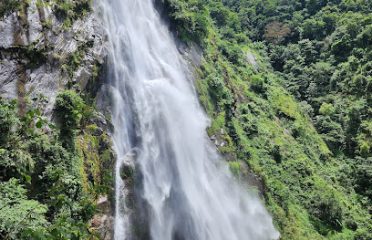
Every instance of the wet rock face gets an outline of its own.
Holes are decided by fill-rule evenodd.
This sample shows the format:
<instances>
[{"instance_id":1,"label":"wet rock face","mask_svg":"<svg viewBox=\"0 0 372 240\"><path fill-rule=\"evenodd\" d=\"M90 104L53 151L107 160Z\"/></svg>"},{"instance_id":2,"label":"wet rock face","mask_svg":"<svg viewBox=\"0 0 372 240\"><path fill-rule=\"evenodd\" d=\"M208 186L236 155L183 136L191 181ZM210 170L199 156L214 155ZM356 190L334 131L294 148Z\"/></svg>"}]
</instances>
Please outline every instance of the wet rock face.
<instances>
[{"instance_id":1,"label":"wet rock face","mask_svg":"<svg viewBox=\"0 0 372 240\"><path fill-rule=\"evenodd\" d=\"M112 211L112 207L110 202L107 197L108 196L100 196L97 201L97 206L99 213L93 216L93 217L90 223L91 229L92 230L98 234L101 240L109 240L113 239L113 231L114 219Z\"/></svg>"},{"instance_id":2,"label":"wet rock face","mask_svg":"<svg viewBox=\"0 0 372 240\"><path fill-rule=\"evenodd\" d=\"M150 212L150 207L148 203L143 199L143 176L140 171L138 171L139 166L136 163L139 149L134 148L125 155L122 160L122 165L120 169L120 176L124 183L123 189L122 189L125 201L121 206L129 219L129 231L130 239L136 240L143 239L151 239L150 232L149 220Z\"/></svg>"},{"instance_id":3,"label":"wet rock face","mask_svg":"<svg viewBox=\"0 0 372 240\"><path fill-rule=\"evenodd\" d=\"M44 114L50 115L58 91L63 89L67 86L84 90L97 76L97 69L103 62L105 56L103 30L94 13L89 12L74 21L68 27L63 20L56 17L54 1L42 5L43 1L32 0L28 3L23 3L22 7L0 19L0 97L17 99L21 102L31 102L41 98L45 99L49 102L45 105Z\"/></svg>"},{"instance_id":4,"label":"wet rock face","mask_svg":"<svg viewBox=\"0 0 372 240\"><path fill-rule=\"evenodd\" d=\"M120 175L122 179L128 182L132 182L134 177L136 157L137 154L135 150L132 150L124 157L122 166L121 167L120 171Z\"/></svg>"}]
</instances>

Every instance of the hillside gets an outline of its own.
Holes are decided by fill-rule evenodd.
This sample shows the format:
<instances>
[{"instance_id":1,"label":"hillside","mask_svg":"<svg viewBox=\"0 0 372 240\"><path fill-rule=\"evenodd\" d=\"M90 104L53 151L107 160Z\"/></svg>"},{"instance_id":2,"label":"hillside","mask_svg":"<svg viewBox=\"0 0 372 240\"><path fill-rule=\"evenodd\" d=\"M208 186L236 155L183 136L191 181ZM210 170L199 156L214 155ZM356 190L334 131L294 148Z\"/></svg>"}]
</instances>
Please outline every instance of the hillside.
<instances>
[{"instance_id":1,"label":"hillside","mask_svg":"<svg viewBox=\"0 0 372 240\"><path fill-rule=\"evenodd\" d=\"M307 1L279 0L156 0L157 9L167 23L194 75L194 84L200 103L211 121L206 131L210 139L227 162L236 180L251 191L259 193L283 240L321 239L372 240L371 201L372 169L372 6L369 0L311 0ZM101 8L89 0L35 0L27 1L5 0L0 3L0 239L113 239L114 179L115 154L111 138L115 128L112 124L112 109L114 98L107 96L110 92L107 56L107 37L101 25ZM137 216L134 228L138 239L148 239L146 216ZM120 176L133 187L136 175L141 180L142 175L126 165ZM141 201L138 206L148 209ZM127 200L133 205L134 197Z\"/></svg>"},{"instance_id":2,"label":"hillside","mask_svg":"<svg viewBox=\"0 0 372 240\"><path fill-rule=\"evenodd\" d=\"M222 1L226 4L209 1L169 1L165 2L179 37L187 42L198 42L204 50L204 57L198 71L197 88L201 101L212 121L208 133L214 139L218 139L220 152L229 159L231 168L239 176L247 171L245 165L258 175L263 184L264 196L284 239L369 239L371 230L370 211L371 156L369 124L371 120L371 75L368 70L371 63L370 6L345 2L332 4L335 11L345 12L345 15L328 14L327 9L333 8L324 3L299 6L292 2L260 1ZM331 30L307 29L310 22L321 21L319 15L331 22L329 15L334 16ZM347 43L349 48L338 46L344 53L336 52L336 46L329 46L329 36L333 37L336 44L344 44L343 35L337 32L346 29L354 31ZM325 41L315 40L309 35L321 34ZM317 53L315 45L328 43L328 49L319 48ZM293 21L295 16L303 16L303 20ZM332 82L340 87L331 88ZM311 89L316 96L309 94Z\"/></svg>"}]
</instances>

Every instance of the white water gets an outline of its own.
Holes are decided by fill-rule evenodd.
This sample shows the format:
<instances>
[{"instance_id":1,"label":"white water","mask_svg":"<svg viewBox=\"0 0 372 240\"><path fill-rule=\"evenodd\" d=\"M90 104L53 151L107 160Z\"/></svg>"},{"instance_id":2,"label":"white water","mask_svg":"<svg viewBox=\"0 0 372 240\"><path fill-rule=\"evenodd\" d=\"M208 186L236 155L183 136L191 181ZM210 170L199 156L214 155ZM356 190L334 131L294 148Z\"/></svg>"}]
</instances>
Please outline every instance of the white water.
<instances>
[{"instance_id":1,"label":"white water","mask_svg":"<svg viewBox=\"0 0 372 240\"><path fill-rule=\"evenodd\" d=\"M205 132L208 121L199 104L186 70L186 65L179 54L174 40L155 9L152 0L99 0L103 12L103 19L106 27L110 45L109 52L109 76L112 87L113 110L112 119L115 130L113 139L118 157L116 168L116 197L115 240L137 239L131 230L130 211L125 202L125 184L120 177L120 168L127 155L132 149L136 148L136 168L141 174L141 183L136 185L141 199L145 204L148 224L149 238L155 240L256 240L277 239L279 235L273 226L271 218L256 195L236 183L231 175L225 162L220 159L215 149L211 144Z\"/></svg>"}]
</instances>

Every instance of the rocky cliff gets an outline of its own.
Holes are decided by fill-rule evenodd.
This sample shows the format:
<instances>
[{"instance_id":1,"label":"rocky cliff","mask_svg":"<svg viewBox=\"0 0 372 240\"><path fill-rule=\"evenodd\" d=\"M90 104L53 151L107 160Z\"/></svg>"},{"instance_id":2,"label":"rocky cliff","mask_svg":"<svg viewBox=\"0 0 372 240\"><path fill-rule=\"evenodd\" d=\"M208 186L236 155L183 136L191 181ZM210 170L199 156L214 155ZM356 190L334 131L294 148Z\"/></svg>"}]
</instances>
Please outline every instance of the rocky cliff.
<instances>
[{"instance_id":1,"label":"rocky cliff","mask_svg":"<svg viewBox=\"0 0 372 240\"><path fill-rule=\"evenodd\" d=\"M84 100L90 116L80 122L77 132L71 140L76 148L72 152L80 158L80 181L85 192L95 199L96 213L90 222L89 231L94 232L102 239L111 239L111 227L113 219L111 206L112 192L112 175L111 171L114 157L109 136L107 117L97 110L103 108L98 96L99 89L104 80L99 76L105 59L105 41L104 32L95 14L91 8L91 1L65 1L55 0L45 1L41 0L21 1L8 0L0 3L0 98L17 101L19 116L26 116L31 109L37 109L41 114L40 118L50 120L57 124L57 128L42 127L42 131L50 135L63 131L59 127L67 124L55 114L55 102L58 95L67 89L78 94ZM0 229L0 236L10 236L5 230Z\"/></svg>"},{"instance_id":2,"label":"rocky cliff","mask_svg":"<svg viewBox=\"0 0 372 240\"><path fill-rule=\"evenodd\" d=\"M1 19L0 24L0 95L7 98L18 98L21 105L25 102L43 98L47 101L45 112L50 113L57 93L67 87L71 87L79 91L84 90L97 78L98 70L104 59L104 39L103 32L96 18L88 6L85 14L71 22L68 16L63 14L54 1L46 2L33 0L28 4L23 2L16 11L12 11ZM66 10L66 14L72 14L73 8Z\"/></svg>"}]
</instances>

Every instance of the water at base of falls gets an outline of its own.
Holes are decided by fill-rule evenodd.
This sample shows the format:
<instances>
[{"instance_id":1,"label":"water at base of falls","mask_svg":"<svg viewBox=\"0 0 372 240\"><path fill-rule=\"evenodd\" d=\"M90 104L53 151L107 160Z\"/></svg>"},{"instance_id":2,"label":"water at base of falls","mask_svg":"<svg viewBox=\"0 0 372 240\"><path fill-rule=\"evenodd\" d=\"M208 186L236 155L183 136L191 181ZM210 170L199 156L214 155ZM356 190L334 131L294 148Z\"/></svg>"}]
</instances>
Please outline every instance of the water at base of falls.
<instances>
[{"instance_id":1,"label":"water at base of falls","mask_svg":"<svg viewBox=\"0 0 372 240\"><path fill-rule=\"evenodd\" d=\"M205 132L208 121L199 104L193 88L192 82L187 76L187 67L177 49L175 42L155 8L152 0L100 0L98 4L102 11L103 20L106 28L109 42L108 76L111 87L110 93L112 97L112 122L115 128L113 136L115 149L117 153L116 176L116 197L115 240L143 239L164 240L260 240L277 239L279 235L272 224L272 220L257 196L237 184L229 171L227 164L220 159L215 148L210 142ZM126 169L135 168L135 176L123 181L123 165ZM134 226L135 222L143 225Z\"/></svg>"}]
</instances>

